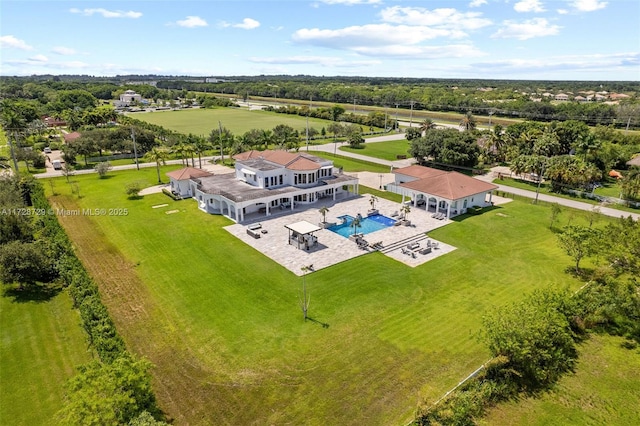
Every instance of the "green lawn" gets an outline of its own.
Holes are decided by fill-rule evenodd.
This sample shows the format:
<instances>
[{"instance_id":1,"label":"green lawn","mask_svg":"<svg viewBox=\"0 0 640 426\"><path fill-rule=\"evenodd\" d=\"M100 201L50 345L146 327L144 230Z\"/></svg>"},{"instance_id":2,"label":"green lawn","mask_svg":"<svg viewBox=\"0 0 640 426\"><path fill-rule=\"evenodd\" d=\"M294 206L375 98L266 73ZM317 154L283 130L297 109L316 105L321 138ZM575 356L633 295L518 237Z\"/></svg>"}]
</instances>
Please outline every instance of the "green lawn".
<instances>
[{"instance_id":1,"label":"green lawn","mask_svg":"<svg viewBox=\"0 0 640 426\"><path fill-rule=\"evenodd\" d=\"M342 167L345 172L356 172L367 171L375 173L388 173L390 169L388 166L343 156L339 155L334 155L330 153L326 153L321 151L313 151L313 155L331 160L333 160L336 167Z\"/></svg>"},{"instance_id":2,"label":"green lawn","mask_svg":"<svg viewBox=\"0 0 640 426\"><path fill-rule=\"evenodd\" d=\"M73 177L84 191L81 200L72 195L64 180L56 180L57 202L68 208L128 208L127 216L69 217L65 219L81 257L100 281L103 297L130 349L149 358L156 365L154 383L162 408L179 423L399 424L411 419L420 400L433 401L488 358L488 351L476 340L481 316L488 307L510 303L536 288L548 285L577 287L581 284L563 272L572 261L558 250L555 237L548 229L549 208L516 202L459 221L431 233L432 237L459 247L455 252L413 269L376 252L306 276L311 299L310 316L330 326L326 329L313 322L303 323L297 301L302 280L226 232L227 219L201 213L193 200L173 201L161 193L129 201L122 190L127 181L144 179L153 184L155 170L115 172L112 178L100 180L94 175Z\"/></svg>"},{"instance_id":3,"label":"green lawn","mask_svg":"<svg viewBox=\"0 0 640 426\"><path fill-rule=\"evenodd\" d=\"M587 198L583 198L562 193L552 192L549 184L543 183L540 187L540 194L546 194L561 198L576 200L596 206L601 205L599 201ZM532 191L536 191L537 183L516 179L508 178L504 178L501 180L495 180L494 183L515 188L523 189ZM619 204L614 204L607 206L615 209L623 211L637 213L638 209L633 208ZM602 192L611 192L613 190L609 187L607 187L602 191L601 190L600 195L606 195Z\"/></svg>"},{"instance_id":4,"label":"green lawn","mask_svg":"<svg viewBox=\"0 0 640 426\"><path fill-rule=\"evenodd\" d=\"M579 347L580 358L574 374L563 377L554 389L535 398L526 398L503 404L491 410L481 424L488 425L514 426L599 425L640 425L640 411L637 406L640 399L640 349L626 349L620 346L625 339L614 336L594 335Z\"/></svg>"},{"instance_id":5,"label":"green lawn","mask_svg":"<svg viewBox=\"0 0 640 426\"><path fill-rule=\"evenodd\" d=\"M87 342L87 337L82 328L79 315L72 307L71 299L65 291L47 300L40 300L6 293L6 289L0 300L0 318L1 330L0 357L0 425L49 425L62 404L66 380L75 374L78 365L88 362L91 358Z\"/></svg>"},{"instance_id":6,"label":"green lawn","mask_svg":"<svg viewBox=\"0 0 640 426\"><path fill-rule=\"evenodd\" d=\"M252 129L272 129L279 124L289 125L295 130L299 131L301 135L305 134L307 121L306 117L256 110L250 111L246 109L234 108L218 108L214 109L193 109L178 111L160 111L149 113L129 114L133 118L162 126L168 129L186 134L191 133L198 135L208 136L213 129L218 129L218 121L235 135L241 135ZM323 127L327 127L332 121L309 118L309 126L320 132Z\"/></svg>"},{"instance_id":7,"label":"green lawn","mask_svg":"<svg viewBox=\"0 0 640 426\"><path fill-rule=\"evenodd\" d=\"M396 141L384 142L366 143L362 144L360 148L352 148L349 146L340 147L339 150L391 161L398 160L397 155L405 155L408 159L410 156L408 153L410 142L403 138Z\"/></svg>"}]
</instances>

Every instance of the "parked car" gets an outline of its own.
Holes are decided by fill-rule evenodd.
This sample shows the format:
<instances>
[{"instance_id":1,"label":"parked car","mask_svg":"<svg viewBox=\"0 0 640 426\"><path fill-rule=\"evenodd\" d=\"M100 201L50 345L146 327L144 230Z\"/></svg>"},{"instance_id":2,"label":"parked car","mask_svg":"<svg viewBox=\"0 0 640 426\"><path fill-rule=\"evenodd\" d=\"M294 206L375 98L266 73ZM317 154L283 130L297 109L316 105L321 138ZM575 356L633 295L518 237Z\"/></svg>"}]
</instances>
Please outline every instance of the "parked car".
<instances>
[{"instance_id":1,"label":"parked car","mask_svg":"<svg viewBox=\"0 0 640 426\"><path fill-rule=\"evenodd\" d=\"M53 153L52 152L52 151L50 147L45 147L44 149L44 153L47 154Z\"/></svg>"}]
</instances>

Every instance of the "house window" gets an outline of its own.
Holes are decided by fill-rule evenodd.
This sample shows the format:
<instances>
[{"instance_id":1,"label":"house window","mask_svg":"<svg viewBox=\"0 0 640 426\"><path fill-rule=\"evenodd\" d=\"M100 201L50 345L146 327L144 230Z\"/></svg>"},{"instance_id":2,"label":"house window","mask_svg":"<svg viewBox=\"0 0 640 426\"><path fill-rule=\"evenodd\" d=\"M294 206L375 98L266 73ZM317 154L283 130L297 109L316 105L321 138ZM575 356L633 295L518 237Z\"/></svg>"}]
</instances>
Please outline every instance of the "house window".
<instances>
[{"instance_id":1,"label":"house window","mask_svg":"<svg viewBox=\"0 0 640 426\"><path fill-rule=\"evenodd\" d=\"M279 175L279 184L282 185L283 183L283 175Z\"/></svg>"}]
</instances>

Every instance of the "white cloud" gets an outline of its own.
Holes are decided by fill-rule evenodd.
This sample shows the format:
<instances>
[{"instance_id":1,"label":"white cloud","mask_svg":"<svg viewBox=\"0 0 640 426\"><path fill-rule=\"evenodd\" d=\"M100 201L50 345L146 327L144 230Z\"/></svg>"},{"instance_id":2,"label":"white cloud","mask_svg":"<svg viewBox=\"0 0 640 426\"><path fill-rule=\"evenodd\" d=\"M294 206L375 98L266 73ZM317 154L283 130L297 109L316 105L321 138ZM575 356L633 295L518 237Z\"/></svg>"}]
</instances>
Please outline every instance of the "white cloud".
<instances>
[{"instance_id":1,"label":"white cloud","mask_svg":"<svg viewBox=\"0 0 640 426\"><path fill-rule=\"evenodd\" d=\"M485 4L487 4L487 0L472 0L469 4L468 6L471 8L475 7L479 7Z\"/></svg>"},{"instance_id":2,"label":"white cloud","mask_svg":"<svg viewBox=\"0 0 640 426\"><path fill-rule=\"evenodd\" d=\"M571 5L578 10L582 12L589 12L594 11L605 8L609 2L604 2L596 0L576 0L571 2Z\"/></svg>"},{"instance_id":3,"label":"white cloud","mask_svg":"<svg viewBox=\"0 0 640 426\"><path fill-rule=\"evenodd\" d=\"M48 58L45 56L41 54L38 54L34 56L27 59L30 61L35 62L48 62Z\"/></svg>"},{"instance_id":4,"label":"white cloud","mask_svg":"<svg viewBox=\"0 0 640 426\"><path fill-rule=\"evenodd\" d=\"M102 8L90 8L81 10L77 8L71 8L70 11L71 13L80 14L87 16L91 16L95 14L101 15L105 18L129 18L136 19L142 16L141 12L128 11L114 10L109 10Z\"/></svg>"},{"instance_id":5,"label":"white cloud","mask_svg":"<svg viewBox=\"0 0 640 426\"><path fill-rule=\"evenodd\" d=\"M557 35L562 27L555 25L550 25L546 19L542 18L536 18L519 23L508 20L502 22L503 27L491 36L493 38L516 38L520 40L526 40L531 38L555 35Z\"/></svg>"},{"instance_id":6,"label":"white cloud","mask_svg":"<svg viewBox=\"0 0 640 426\"><path fill-rule=\"evenodd\" d=\"M337 4L342 4L352 6L350 5L361 4L378 4L382 3L382 0L319 0L323 3L332 5Z\"/></svg>"},{"instance_id":7,"label":"white cloud","mask_svg":"<svg viewBox=\"0 0 640 426\"><path fill-rule=\"evenodd\" d=\"M204 27L208 26L208 23L203 19L197 16L187 16L186 19L182 20L177 20L176 25L183 27L189 28Z\"/></svg>"},{"instance_id":8,"label":"white cloud","mask_svg":"<svg viewBox=\"0 0 640 426\"><path fill-rule=\"evenodd\" d=\"M569 13L570 12L566 9L557 9L557 13L561 15L564 15Z\"/></svg>"},{"instance_id":9,"label":"white cloud","mask_svg":"<svg viewBox=\"0 0 640 426\"><path fill-rule=\"evenodd\" d=\"M253 19L249 18L245 18L239 23L235 23L223 21L219 23L222 27L229 28L227 27L235 28L239 28L245 30L252 30L259 27L261 23Z\"/></svg>"},{"instance_id":10,"label":"white cloud","mask_svg":"<svg viewBox=\"0 0 640 426\"><path fill-rule=\"evenodd\" d=\"M542 4L539 0L522 0L514 4L514 10L518 12L534 12L538 13L540 12L544 12L545 10Z\"/></svg>"},{"instance_id":11,"label":"white cloud","mask_svg":"<svg viewBox=\"0 0 640 426\"><path fill-rule=\"evenodd\" d=\"M23 50L33 50L33 47L29 45L23 40L17 38L12 35L8 35L6 36L0 36L0 48L13 48Z\"/></svg>"},{"instance_id":12,"label":"white cloud","mask_svg":"<svg viewBox=\"0 0 640 426\"><path fill-rule=\"evenodd\" d=\"M260 22L256 20L249 18L244 18L242 22L243 23L233 24L232 23L232 27L249 30L254 29L260 26Z\"/></svg>"},{"instance_id":13,"label":"white cloud","mask_svg":"<svg viewBox=\"0 0 640 426\"><path fill-rule=\"evenodd\" d=\"M61 55L73 55L77 53L74 49L66 47L61 46L57 46L53 48L50 50L54 53Z\"/></svg>"},{"instance_id":14,"label":"white cloud","mask_svg":"<svg viewBox=\"0 0 640 426\"><path fill-rule=\"evenodd\" d=\"M313 28L297 30L292 36L294 41L314 45L336 48L350 48L366 46L380 46L417 44L423 41L440 37L451 36L453 32L446 29L436 29L427 27L400 25L396 26L388 24L369 24L361 26L353 26L335 30Z\"/></svg>"},{"instance_id":15,"label":"white cloud","mask_svg":"<svg viewBox=\"0 0 640 426\"><path fill-rule=\"evenodd\" d=\"M379 13L383 21L392 23L455 29L459 32L463 30L475 30L492 24L491 20L483 18L481 13L477 12L469 12L463 13L451 8L442 8L430 10L418 7L406 7L395 6L384 9Z\"/></svg>"}]
</instances>

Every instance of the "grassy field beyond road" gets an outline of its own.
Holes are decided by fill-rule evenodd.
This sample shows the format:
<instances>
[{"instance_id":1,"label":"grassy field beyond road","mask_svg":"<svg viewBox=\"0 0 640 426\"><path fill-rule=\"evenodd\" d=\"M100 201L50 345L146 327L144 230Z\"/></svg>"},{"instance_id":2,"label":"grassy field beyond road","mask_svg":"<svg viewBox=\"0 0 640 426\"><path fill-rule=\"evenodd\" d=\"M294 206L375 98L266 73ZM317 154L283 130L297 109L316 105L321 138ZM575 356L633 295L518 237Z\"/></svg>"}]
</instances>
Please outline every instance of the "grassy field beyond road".
<instances>
[{"instance_id":1,"label":"grassy field beyond road","mask_svg":"<svg viewBox=\"0 0 640 426\"><path fill-rule=\"evenodd\" d=\"M186 134L191 133L198 135L208 136L213 129L218 129L218 121L234 134L239 136L252 129L272 129L279 124L284 124L290 126L304 136L306 129L306 117L256 110L250 111L246 109L234 108L217 108L215 109L191 109L179 111L167 111L146 113L130 114L131 117L154 124L162 126L168 129ZM318 132L329 125L331 121L309 118L309 127L315 128Z\"/></svg>"},{"instance_id":2,"label":"grassy field beyond road","mask_svg":"<svg viewBox=\"0 0 640 426\"><path fill-rule=\"evenodd\" d=\"M127 182L144 178L152 184L156 170L114 172L108 180L92 175L74 176L84 196L78 199L63 179L56 180L55 204L67 208L127 208L127 216L69 216L63 220L82 260L98 281L104 300L129 348L154 362L154 385L161 407L179 424L401 424L411 420L420 400L434 401L488 358L488 352L476 339L482 314L489 308L509 303L542 286L580 287L580 283L563 272L572 261L557 248L556 237L549 229L549 208L516 202L484 211L483 215L459 218L453 223L430 233L431 237L458 247L455 251L414 269L376 252L307 275L306 284L311 297L310 316L329 327L310 321L303 323L298 301L303 280L222 229L230 220L200 212L194 200L173 201L161 193L134 200L126 199L123 188ZM583 220L577 213L574 223Z\"/></svg>"}]
</instances>

